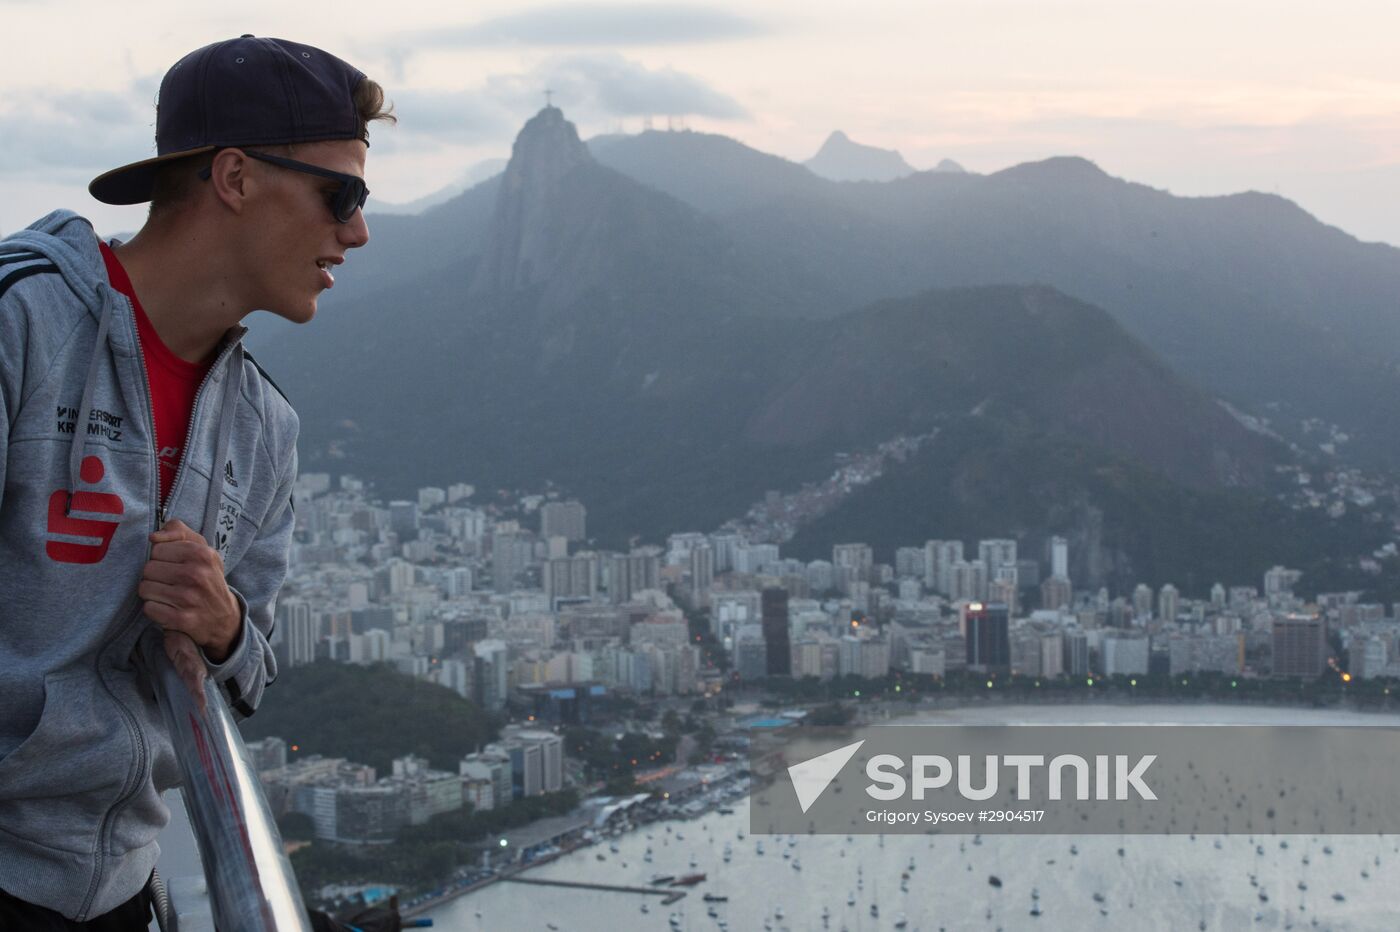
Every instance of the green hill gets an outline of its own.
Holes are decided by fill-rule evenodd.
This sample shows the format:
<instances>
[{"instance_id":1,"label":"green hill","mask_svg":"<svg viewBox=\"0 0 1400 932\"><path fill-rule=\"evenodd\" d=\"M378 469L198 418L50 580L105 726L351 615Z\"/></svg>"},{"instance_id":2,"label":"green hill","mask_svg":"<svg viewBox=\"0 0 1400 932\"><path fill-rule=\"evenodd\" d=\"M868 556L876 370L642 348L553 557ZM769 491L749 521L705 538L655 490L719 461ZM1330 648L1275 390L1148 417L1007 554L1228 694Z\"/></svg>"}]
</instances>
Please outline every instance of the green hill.
<instances>
[{"instance_id":1,"label":"green hill","mask_svg":"<svg viewBox=\"0 0 1400 932\"><path fill-rule=\"evenodd\" d=\"M381 776L390 772L392 759L411 753L428 759L434 767L455 772L461 756L496 738L497 726L488 714L449 689L399 673L386 663L368 667L323 661L283 671L265 694L257 714L239 725L245 741L277 736L288 742L290 759L309 754L338 757L373 766ZM295 754L289 750L293 744L300 749Z\"/></svg>"},{"instance_id":2,"label":"green hill","mask_svg":"<svg viewBox=\"0 0 1400 932\"><path fill-rule=\"evenodd\" d=\"M1353 556L1388 540L1388 528L1354 512L1337 521L1313 512L1298 512L1255 490L1238 488L1193 488L1173 483L1141 465L1114 454L990 418L968 417L949 423L932 443L802 531L784 550L796 557L829 559L834 539L872 542L879 560L892 560L895 547L920 545L930 538L974 540L993 535L1017 538L1024 554L1037 555L1050 535L1067 536L1074 559L1069 569L1074 580L1097 580L1122 593L1141 581L1157 587L1170 581L1187 594L1200 597L1216 581L1232 584L1257 582L1274 563L1303 569L1309 590L1368 589L1377 581L1360 576Z\"/></svg>"}]
</instances>

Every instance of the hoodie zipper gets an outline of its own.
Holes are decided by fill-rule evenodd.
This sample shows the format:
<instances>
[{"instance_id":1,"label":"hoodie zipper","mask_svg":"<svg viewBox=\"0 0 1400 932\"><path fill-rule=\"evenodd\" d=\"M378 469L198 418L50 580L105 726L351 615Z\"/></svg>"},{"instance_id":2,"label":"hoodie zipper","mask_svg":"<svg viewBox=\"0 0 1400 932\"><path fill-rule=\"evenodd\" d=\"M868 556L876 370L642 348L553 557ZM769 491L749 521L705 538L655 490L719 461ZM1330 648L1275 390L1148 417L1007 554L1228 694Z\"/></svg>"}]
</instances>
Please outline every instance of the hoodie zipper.
<instances>
[{"instance_id":1,"label":"hoodie zipper","mask_svg":"<svg viewBox=\"0 0 1400 932\"><path fill-rule=\"evenodd\" d=\"M148 752L145 739L134 716L116 695L103 672L101 662L103 652L99 651L95 663L95 672L125 721L137 752L137 766L120 795L104 816L94 856L95 868L88 892L79 915L85 917L97 892L104 869L105 854L115 817L130 801L143 786ZM159 461L156 455L153 403L149 387L149 376L143 347L137 334L138 364L140 372L139 387L145 406L152 443L148 449L152 466L152 497L157 504L154 532L164 526L167 504L173 501L185 468L189 444L192 438L204 391L213 373L238 341L230 341L206 373L196 393L179 466L168 497L162 501L159 484ZM131 314L132 332L135 333L135 312L128 298L121 296ZM133 597L133 607L129 614L134 618L140 611L140 597ZM212 482L221 479L216 466ZM146 557L149 561L151 547L148 541ZM105 351L105 347L96 347L95 352Z\"/></svg>"},{"instance_id":2,"label":"hoodie zipper","mask_svg":"<svg viewBox=\"0 0 1400 932\"><path fill-rule=\"evenodd\" d=\"M196 392L176 474L172 482L169 494L163 501L158 499L156 531L166 524L166 509L175 498L185 472L190 446L198 420L199 408L204 392L214 373L239 342L240 338L229 340L206 372ZM219 486L223 480L223 464L211 464L211 485ZM145 367L144 349L140 350L143 377L148 378ZM152 434L154 439L153 407L148 394L148 408L152 409ZM157 496L159 497L158 475L159 465L157 460ZM225 378L233 377L226 373Z\"/></svg>"}]
</instances>

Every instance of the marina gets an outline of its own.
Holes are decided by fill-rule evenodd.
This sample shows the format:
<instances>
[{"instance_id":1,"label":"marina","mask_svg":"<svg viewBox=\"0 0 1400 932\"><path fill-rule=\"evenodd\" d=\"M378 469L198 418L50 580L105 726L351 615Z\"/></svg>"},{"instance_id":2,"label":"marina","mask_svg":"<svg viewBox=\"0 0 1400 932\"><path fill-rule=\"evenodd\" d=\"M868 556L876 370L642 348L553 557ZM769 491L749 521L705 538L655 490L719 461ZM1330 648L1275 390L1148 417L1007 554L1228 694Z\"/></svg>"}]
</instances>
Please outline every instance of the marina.
<instances>
[{"instance_id":1,"label":"marina","mask_svg":"<svg viewBox=\"0 0 1400 932\"><path fill-rule=\"evenodd\" d=\"M427 913L445 928L546 929L548 923L579 932L616 932L617 928L692 930L740 929L869 932L876 930L1044 930L1087 927L1177 930L1297 929L1388 930L1395 926L1387 892L1400 882L1400 843L1374 836L1008 836L750 835L747 803L724 815L717 809L684 824L680 834L657 822L608 841L620 850L600 864L586 848L529 870L530 877L644 889L653 875L706 873L694 896L662 910L603 889L540 885L525 898L515 884L494 884ZM1231 709L1254 723L1358 723L1365 716L1282 709ZM1139 720L1154 709L1085 709L1108 723ZM1192 724L1212 713L1205 707L1186 709ZM1034 720L1034 710L1004 710ZM650 848L653 864L640 858Z\"/></svg>"}]
</instances>

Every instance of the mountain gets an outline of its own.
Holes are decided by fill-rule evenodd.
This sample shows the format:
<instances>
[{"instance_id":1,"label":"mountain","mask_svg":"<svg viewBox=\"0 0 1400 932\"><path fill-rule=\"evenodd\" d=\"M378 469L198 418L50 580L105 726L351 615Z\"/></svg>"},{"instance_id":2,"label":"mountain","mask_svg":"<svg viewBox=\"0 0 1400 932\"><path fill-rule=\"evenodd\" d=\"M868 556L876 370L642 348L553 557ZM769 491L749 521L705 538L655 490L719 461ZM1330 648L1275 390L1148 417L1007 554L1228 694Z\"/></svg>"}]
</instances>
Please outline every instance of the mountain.
<instances>
[{"instance_id":1,"label":"mountain","mask_svg":"<svg viewBox=\"0 0 1400 932\"><path fill-rule=\"evenodd\" d=\"M453 199L467 190L501 173L507 165L507 159L490 159L477 163L470 168L456 181L438 190L406 203L395 204L377 200L371 202L368 207L371 216L390 215L415 215Z\"/></svg>"},{"instance_id":2,"label":"mountain","mask_svg":"<svg viewBox=\"0 0 1400 932\"><path fill-rule=\"evenodd\" d=\"M671 133L665 140L615 139L599 158L648 185L678 197L722 223L738 249L815 298L800 304L803 316L833 316L878 300L930 288L1042 282L1105 309L1186 379L1262 418L1283 435L1302 442L1301 422L1315 417L1340 426L1352 437L1348 457L1367 465L1395 468L1400 455L1400 318L1394 296L1400 293L1400 249L1360 242L1280 197L1252 192L1221 197L1185 198L1113 177L1083 158L1057 157L992 173L922 172L884 184L840 184L812 177L799 183L795 165L763 168L783 181L754 192L745 188L764 156L731 143ZM706 152L723 147L729 151L724 163L707 162ZM786 313L789 306L777 303L770 312Z\"/></svg>"},{"instance_id":3,"label":"mountain","mask_svg":"<svg viewBox=\"0 0 1400 932\"><path fill-rule=\"evenodd\" d=\"M774 155L763 153L723 136L692 131L647 131L637 135L598 136L588 141L588 148L597 161L628 177L669 194L702 211L723 214L770 202L799 198L823 198L834 186L802 166Z\"/></svg>"},{"instance_id":4,"label":"mountain","mask_svg":"<svg viewBox=\"0 0 1400 932\"><path fill-rule=\"evenodd\" d=\"M906 162L899 152L856 143L838 129L830 134L815 156L803 163L815 174L832 181L891 181L913 174L915 169Z\"/></svg>"},{"instance_id":5,"label":"mountain","mask_svg":"<svg viewBox=\"0 0 1400 932\"><path fill-rule=\"evenodd\" d=\"M895 548L924 540L934 528L940 538L970 540L986 537L989 527L1020 542L1023 553L1040 554L1051 535L1069 539L1070 573L1077 587L1107 586L1121 594L1143 580L1155 587L1171 581L1185 592L1203 592L1216 581L1256 579L1264 567L1277 564L1298 568L1319 588L1370 590L1377 582L1360 571L1353 555L1384 544L1388 529L1353 511L1337 521L1317 511L1293 510L1273 497L1250 488L1192 488L1170 482L1143 463L1071 441L1057 432L991 418L969 416L949 421L936 440L802 529L783 551L800 559L829 559L833 540L871 542L880 561L893 560Z\"/></svg>"},{"instance_id":6,"label":"mountain","mask_svg":"<svg viewBox=\"0 0 1400 932\"><path fill-rule=\"evenodd\" d=\"M1105 312L1043 286L939 290L881 303L810 330L775 367L775 386L746 425L746 436L759 443L813 443L831 436L853 445L901 433L918 434L951 417L971 412L1011 424L1021 424L1140 463L1176 483L1197 488L1258 487L1268 482L1274 465L1287 457L1276 441L1247 430L1217 402L1181 381Z\"/></svg>"},{"instance_id":7,"label":"mountain","mask_svg":"<svg viewBox=\"0 0 1400 932\"><path fill-rule=\"evenodd\" d=\"M963 173L967 170L960 164L953 160L944 158L931 170L935 172L954 173Z\"/></svg>"},{"instance_id":8,"label":"mountain","mask_svg":"<svg viewBox=\"0 0 1400 932\"><path fill-rule=\"evenodd\" d=\"M712 528L743 513L769 489L793 489L831 474L836 455L906 436L951 431L970 418L1006 432L1043 434L1080 453L1085 469L1126 462L1182 497L1261 488L1289 454L1280 444L1245 428L1209 396L1185 383L1105 311L1042 285L932 290L816 318L803 314L824 296L789 272L754 260L725 222L596 162L561 112L548 107L525 124L504 174L419 217L382 218L346 275L357 283L328 293L314 325L258 340L254 349L302 414L302 468L353 473L375 479L386 494L405 494L420 485L466 480L487 488L534 487L555 480L588 503L591 532L608 545L687 528Z\"/></svg>"}]
</instances>

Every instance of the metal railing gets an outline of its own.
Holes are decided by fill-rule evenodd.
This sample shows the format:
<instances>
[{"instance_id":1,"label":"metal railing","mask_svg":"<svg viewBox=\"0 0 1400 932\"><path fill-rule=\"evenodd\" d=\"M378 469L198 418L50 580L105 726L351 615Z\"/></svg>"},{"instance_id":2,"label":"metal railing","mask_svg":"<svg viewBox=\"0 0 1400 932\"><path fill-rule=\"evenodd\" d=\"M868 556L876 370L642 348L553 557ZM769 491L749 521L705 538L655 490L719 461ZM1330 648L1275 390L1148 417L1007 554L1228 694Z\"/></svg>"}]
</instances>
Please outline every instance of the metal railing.
<instances>
[{"instance_id":1,"label":"metal railing","mask_svg":"<svg viewBox=\"0 0 1400 932\"><path fill-rule=\"evenodd\" d=\"M258 777L221 691L207 675L197 651L180 655L179 669L165 650L160 629L153 625L141 639L141 653L152 680L173 743L183 779L182 792L203 865L215 923L220 932L310 932L310 926L297 883Z\"/></svg>"}]
</instances>

